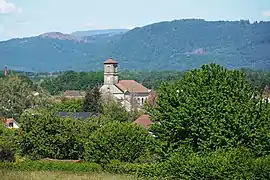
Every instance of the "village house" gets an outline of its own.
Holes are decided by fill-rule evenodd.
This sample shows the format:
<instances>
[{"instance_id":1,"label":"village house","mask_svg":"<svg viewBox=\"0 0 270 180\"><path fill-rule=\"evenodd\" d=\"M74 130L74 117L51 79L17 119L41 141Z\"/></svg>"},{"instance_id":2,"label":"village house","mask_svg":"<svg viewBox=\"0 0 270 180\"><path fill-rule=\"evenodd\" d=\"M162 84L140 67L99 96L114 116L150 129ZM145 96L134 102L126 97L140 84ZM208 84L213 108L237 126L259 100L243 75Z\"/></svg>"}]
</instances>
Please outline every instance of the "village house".
<instances>
[{"instance_id":1,"label":"village house","mask_svg":"<svg viewBox=\"0 0 270 180\"><path fill-rule=\"evenodd\" d=\"M118 73L118 63L114 60L111 58L104 62L104 83L102 87L100 89L101 94L104 95L110 96L120 101L127 111L129 111L134 108L134 109L138 109L141 108L148 99L148 97L151 92L151 90L145 87L141 84L137 82L134 80L119 80Z\"/></svg>"},{"instance_id":2,"label":"village house","mask_svg":"<svg viewBox=\"0 0 270 180\"><path fill-rule=\"evenodd\" d=\"M11 118L10 118L6 119L6 120L5 124L7 128L14 129L12 128L17 129L19 128L19 124L18 123L15 119Z\"/></svg>"},{"instance_id":3,"label":"village house","mask_svg":"<svg viewBox=\"0 0 270 180\"><path fill-rule=\"evenodd\" d=\"M81 99L85 97L86 93L85 91L70 90L68 90L64 92L63 97L70 99Z\"/></svg>"}]
</instances>

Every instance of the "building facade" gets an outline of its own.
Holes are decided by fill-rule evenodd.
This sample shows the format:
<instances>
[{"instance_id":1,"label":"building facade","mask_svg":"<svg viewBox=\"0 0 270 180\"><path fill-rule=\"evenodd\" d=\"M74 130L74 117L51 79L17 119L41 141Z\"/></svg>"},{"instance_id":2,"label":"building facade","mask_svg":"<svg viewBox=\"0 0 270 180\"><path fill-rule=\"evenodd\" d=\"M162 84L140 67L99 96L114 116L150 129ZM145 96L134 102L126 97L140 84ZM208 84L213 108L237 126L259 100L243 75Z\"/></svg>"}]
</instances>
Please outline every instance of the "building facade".
<instances>
[{"instance_id":1,"label":"building facade","mask_svg":"<svg viewBox=\"0 0 270 180\"><path fill-rule=\"evenodd\" d=\"M145 87L141 84L137 82L134 80L119 80L118 73L118 63L114 60L111 58L104 62L104 83L100 90L102 94L102 95L106 95L111 96L116 99L120 101L125 108L129 111L133 108L140 109L148 99L149 93L150 95L151 90Z\"/></svg>"}]
</instances>

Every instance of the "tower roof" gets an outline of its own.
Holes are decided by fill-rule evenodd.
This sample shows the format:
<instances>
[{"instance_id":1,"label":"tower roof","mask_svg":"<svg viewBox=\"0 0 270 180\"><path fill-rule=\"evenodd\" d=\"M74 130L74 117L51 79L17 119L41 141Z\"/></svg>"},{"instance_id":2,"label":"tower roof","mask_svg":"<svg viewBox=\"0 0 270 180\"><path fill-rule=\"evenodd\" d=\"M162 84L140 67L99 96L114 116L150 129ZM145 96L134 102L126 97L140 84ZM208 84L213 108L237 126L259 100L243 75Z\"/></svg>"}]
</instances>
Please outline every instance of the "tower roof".
<instances>
[{"instance_id":1,"label":"tower roof","mask_svg":"<svg viewBox=\"0 0 270 180\"><path fill-rule=\"evenodd\" d=\"M117 64L119 63L111 58L110 58L103 63L105 64Z\"/></svg>"}]
</instances>

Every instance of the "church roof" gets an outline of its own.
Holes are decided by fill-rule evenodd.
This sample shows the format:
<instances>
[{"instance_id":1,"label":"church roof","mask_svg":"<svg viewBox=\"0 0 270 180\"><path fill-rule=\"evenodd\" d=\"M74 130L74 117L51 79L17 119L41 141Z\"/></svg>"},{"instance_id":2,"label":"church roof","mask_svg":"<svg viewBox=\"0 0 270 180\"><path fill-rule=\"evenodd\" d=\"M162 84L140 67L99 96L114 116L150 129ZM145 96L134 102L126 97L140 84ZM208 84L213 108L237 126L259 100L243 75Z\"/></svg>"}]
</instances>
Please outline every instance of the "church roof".
<instances>
[{"instance_id":1,"label":"church roof","mask_svg":"<svg viewBox=\"0 0 270 180\"><path fill-rule=\"evenodd\" d=\"M135 93L148 93L149 91L149 89L148 89L141 84L133 80L120 80L116 85L118 88L124 92L125 91L127 91Z\"/></svg>"},{"instance_id":2,"label":"church roof","mask_svg":"<svg viewBox=\"0 0 270 180\"><path fill-rule=\"evenodd\" d=\"M111 58L110 58L103 63L105 64L117 64L119 63Z\"/></svg>"}]
</instances>

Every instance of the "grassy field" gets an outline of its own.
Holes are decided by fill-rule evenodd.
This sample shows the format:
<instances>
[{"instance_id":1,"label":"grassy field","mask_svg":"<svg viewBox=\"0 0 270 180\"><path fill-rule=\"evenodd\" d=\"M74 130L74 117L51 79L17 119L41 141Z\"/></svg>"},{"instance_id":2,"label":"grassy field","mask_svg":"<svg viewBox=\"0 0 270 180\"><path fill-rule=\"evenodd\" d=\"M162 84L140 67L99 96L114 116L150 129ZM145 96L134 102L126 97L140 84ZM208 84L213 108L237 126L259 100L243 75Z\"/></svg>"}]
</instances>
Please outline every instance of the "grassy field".
<instances>
[{"instance_id":1,"label":"grassy field","mask_svg":"<svg viewBox=\"0 0 270 180\"><path fill-rule=\"evenodd\" d=\"M137 180L139 179L131 176L123 175L116 175L104 173L79 173L59 172L44 171L38 172L33 172L21 171L23 172L15 171L6 171L0 170L0 179L3 180Z\"/></svg>"}]
</instances>

